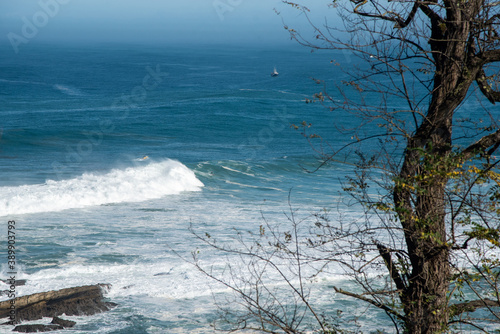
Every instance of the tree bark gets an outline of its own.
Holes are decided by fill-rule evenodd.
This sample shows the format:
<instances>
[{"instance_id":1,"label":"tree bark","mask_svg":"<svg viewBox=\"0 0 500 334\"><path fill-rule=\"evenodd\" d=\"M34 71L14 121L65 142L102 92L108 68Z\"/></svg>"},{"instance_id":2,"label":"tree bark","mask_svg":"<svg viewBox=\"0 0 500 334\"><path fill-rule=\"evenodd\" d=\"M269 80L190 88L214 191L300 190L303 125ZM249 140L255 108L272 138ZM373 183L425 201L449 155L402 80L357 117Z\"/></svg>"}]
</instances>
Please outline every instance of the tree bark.
<instances>
[{"instance_id":1,"label":"tree bark","mask_svg":"<svg viewBox=\"0 0 500 334\"><path fill-rule=\"evenodd\" d=\"M440 333L446 331L450 313L447 298L450 272L446 230L445 189L447 181L446 170L436 173L438 168L445 168L447 159L452 152L452 124L454 111L466 97L471 85L481 69L480 65L473 62L474 55L467 52L471 29L471 18L477 14L477 9L472 5L467 8L461 8L459 2L445 1L447 17L445 21L436 18L432 19L431 49L436 66L432 96L425 118L408 143L403 164L399 174L401 182L414 185L413 190L403 187L396 187L393 194L394 200L405 235L410 261L412 268L407 287L400 296L406 314L405 327L409 333Z\"/></svg>"}]
</instances>

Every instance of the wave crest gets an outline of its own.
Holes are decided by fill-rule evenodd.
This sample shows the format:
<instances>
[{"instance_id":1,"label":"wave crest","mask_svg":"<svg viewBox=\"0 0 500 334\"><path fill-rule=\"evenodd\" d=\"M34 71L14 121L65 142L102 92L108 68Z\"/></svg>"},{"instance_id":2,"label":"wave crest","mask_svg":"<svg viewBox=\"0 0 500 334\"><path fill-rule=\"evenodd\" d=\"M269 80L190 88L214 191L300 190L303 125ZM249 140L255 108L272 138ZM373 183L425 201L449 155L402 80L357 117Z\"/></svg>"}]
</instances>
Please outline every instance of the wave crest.
<instances>
[{"instance_id":1,"label":"wave crest","mask_svg":"<svg viewBox=\"0 0 500 334\"><path fill-rule=\"evenodd\" d=\"M87 173L73 179L58 181L49 180L43 184L35 185L26 185L14 187L0 187L0 215L5 215L59 211L72 208L80 208L111 203L136 202L159 198L168 195L174 195L186 191L200 191L204 184L196 178L194 172L179 162L170 160L153 163L143 166L131 167L124 169L115 169L103 175L92 173Z\"/></svg>"}]
</instances>

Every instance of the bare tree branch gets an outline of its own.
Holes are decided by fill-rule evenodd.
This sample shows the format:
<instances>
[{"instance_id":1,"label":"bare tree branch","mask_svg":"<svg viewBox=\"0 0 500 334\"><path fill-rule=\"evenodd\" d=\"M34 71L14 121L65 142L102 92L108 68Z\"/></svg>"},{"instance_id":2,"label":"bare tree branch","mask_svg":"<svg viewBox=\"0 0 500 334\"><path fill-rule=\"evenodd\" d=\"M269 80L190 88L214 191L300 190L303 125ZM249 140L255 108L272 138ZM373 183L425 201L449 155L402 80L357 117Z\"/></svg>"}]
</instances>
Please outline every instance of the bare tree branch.
<instances>
[{"instance_id":1,"label":"bare tree branch","mask_svg":"<svg viewBox=\"0 0 500 334\"><path fill-rule=\"evenodd\" d=\"M392 315L399 319L404 321L405 317L400 314L386 305L365 297L358 294L352 293L336 287L334 287L335 291L338 293L358 299L368 303L378 308L379 308Z\"/></svg>"},{"instance_id":2,"label":"bare tree branch","mask_svg":"<svg viewBox=\"0 0 500 334\"><path fill-rule=\"evenodd\" d=\"M484 70L481 70L476 78L476 81L481 91L488 99L491 103L495 104L495 102L500 102L500 91L496 91L492 89L492 88L489 84L485 74Z\"/></svg>"},{"instance_id":3,"label":"bare tree branch","mask_svg":"<svg viewBox=\"0 0 500 334\"><path fill-rule=\"evenodd\" d=\"M495 307L500 307L500 303L497 301L489 299L480 299L482 300L477 300L461 303L450 305L450 309L453 315L456 316L466 312L468 313L473 312L480 308Z\"/></svg>"}]
</instances>

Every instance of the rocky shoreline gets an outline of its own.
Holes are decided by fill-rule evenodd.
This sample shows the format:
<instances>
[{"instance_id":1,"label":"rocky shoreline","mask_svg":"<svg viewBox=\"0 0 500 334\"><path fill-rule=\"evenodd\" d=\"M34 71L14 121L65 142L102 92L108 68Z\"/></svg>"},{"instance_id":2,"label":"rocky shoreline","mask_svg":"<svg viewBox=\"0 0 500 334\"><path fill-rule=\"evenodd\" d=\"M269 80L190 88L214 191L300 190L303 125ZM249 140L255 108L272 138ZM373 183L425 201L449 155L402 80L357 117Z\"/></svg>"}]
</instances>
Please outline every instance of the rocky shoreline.
<instances>
[{"instance_id":1,"label":"rocky shoreline","mask_svg":"<svg viewBox=\"0 0 500 334\"><path fill-rule=\"evenodd\" d=\"M18 297L10 300L0 302L0 319L8 318L7 322L1 324L2 326L13 325L18 325L12 330L18 332L29 333L51 331L73 327L76 323L73 321L65 320L58 317L64 314L67 316L74 316L91 315L107 311L118 305L109 301L105 301L103 293L109 289L111 285L107 284L97 284L95 285L79 286ZM53 319L50 325L39 324L19 325L22 321L30 321L44 318L45 317L52 317Z\"/></svg>"}]
</instances>

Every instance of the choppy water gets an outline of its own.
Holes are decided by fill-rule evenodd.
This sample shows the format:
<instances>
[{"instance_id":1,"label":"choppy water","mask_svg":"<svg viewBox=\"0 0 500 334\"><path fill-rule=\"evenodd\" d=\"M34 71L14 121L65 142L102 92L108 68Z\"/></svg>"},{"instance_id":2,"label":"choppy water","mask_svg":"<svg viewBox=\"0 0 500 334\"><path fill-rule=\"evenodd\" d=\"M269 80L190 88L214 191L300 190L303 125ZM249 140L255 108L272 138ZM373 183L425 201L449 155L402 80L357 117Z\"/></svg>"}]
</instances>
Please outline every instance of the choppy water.
<instances>
[{"instance_id":1,"label":"choppy water","mask_svg":"<svg viewBox=\"0 0 500 334\"><path fill-rule=\"evenodd\" d=\"M105 283L113 284L107 296L120 305L112 311L90 317L76 317L78 325L67 333L211 333L210 323L217 317L212 295L224 296L228 290L212 281L182 259L199 249L205 265L221 269L227 261L238 264L238 257L224 257L198 241L189 229L227 241L235 234L233 228L258 232L264 220L287 223L284 212L289 212L288 196L299 217L305 217L324 208L331 209L337 202L341 180L352 168L347 164L332 164L310 174L319 163L306 140L289 126L303 121L312 122L333 146L346 143L346 139L329 130L339 123L349 124L352 120L342 113L329 113L321 105L303 103L320 89L310 78L330 79L326 84L334 84L342 79L342 74L331 64L332 54L312 54L302 48L270 49L172 46L158 47L108 45L77 47L31 44L16 55L4 46L0 58L0 245L6 246L8 220L16 220L19 278L26 279L28 284L17 288L19 295L86 284ZM339 309L361 311L363 323L382 329L391 328L386 319L373 312L363 312L365 306L334 294L331 285L348 285L341 270L335 268L312 283L314 302L327 314ZM344 215L359 215L355 208L345 209ZM278 77L269 76L275 65L280 73ZM7 263L0 263L3 277L8 270Z\"/></svg>"}]
</instances>

